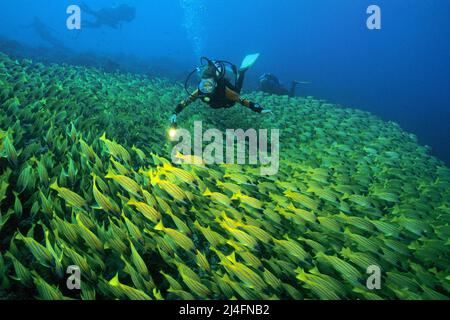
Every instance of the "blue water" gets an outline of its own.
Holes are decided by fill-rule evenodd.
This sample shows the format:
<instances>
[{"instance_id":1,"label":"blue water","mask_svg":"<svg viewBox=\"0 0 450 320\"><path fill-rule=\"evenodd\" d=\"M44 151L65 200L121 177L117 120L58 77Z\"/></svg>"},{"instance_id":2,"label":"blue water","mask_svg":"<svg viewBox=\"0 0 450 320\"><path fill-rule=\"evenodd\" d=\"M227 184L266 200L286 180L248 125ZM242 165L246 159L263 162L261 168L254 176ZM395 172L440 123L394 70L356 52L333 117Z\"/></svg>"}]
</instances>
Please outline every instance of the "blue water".
<instances>
[{"instance_id":1,"label":"blue water","mask_svg":"<svg viewBox=\"0 0 450 320\"><path fill-rule=\"evenodd\" d=\"M105 27L97 30L68 31L66 27L66 7L80 1L44 0L3 0L0 9L0 35L34 47L48 45L31 30L23 27L36 16L48 25L69 50L77 52L91 52L108 56L120 56L123 63L132 64L138 60L158 63L165 72L178 75L180 80L196 64L201 55L230 60L238 64L245 54L259 51L263 55L248 75L245 90L257 89L257 78L264 72L274 73L288 86L292 79L311 81L311 85L304 85L299 88L299 95L310 95L346 106L371 111L384 119L396 121L406 130L417 134L421 142L431 146L434 154L450 164L450 0L209 0L121 0L117 1L97 0L86 1L92 8L97 9L117 3L127 3L137 8L136 19L117 30ZM366 8L373 3L379 5L382 11L382 30L368 30Z\"/></svg>"}]
</instances>

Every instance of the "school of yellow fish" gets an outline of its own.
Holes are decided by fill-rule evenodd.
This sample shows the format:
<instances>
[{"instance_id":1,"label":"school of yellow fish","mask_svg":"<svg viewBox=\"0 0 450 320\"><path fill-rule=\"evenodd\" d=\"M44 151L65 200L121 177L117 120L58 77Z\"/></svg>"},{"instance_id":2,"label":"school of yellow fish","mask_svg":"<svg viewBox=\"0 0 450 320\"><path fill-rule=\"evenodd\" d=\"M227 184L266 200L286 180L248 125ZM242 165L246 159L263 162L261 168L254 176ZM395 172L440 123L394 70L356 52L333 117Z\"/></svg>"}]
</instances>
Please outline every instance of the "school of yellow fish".
<instances>
[{"instance_id":1,"label":"school of yellow fish","mask_svg":"<svg viewBox=\"0 0 450 320\"><path fill-rule=\"evenodd\" d=\"M280 171L276 176L260 176L258 166L248 165L173 164L169 158L172 146L167 137L168 119L174 107L184 96L182 86L165 80L127 74L108 74L95 69L65 65L44 65L27 60L16 61L0 53L0 299L268 299L448 299L450 295L450 170L411 134L405 132L395 123L385 122L366 112L341 107L311 98L291 98L255 92L245 96L274 110L273 116L257 114L238 106L228 110L213 110L196 103L180 115L180 127L191 128L194 121L202 120L206 126L221 129L230 128L281 129ZM81 291L66 288L67 268L76 265L81 271ZM382 271L381 289L371 290L366 287L369 266L378 266ZM180 160L190 156L179 154Z\"/></svg>"}]
</instances>

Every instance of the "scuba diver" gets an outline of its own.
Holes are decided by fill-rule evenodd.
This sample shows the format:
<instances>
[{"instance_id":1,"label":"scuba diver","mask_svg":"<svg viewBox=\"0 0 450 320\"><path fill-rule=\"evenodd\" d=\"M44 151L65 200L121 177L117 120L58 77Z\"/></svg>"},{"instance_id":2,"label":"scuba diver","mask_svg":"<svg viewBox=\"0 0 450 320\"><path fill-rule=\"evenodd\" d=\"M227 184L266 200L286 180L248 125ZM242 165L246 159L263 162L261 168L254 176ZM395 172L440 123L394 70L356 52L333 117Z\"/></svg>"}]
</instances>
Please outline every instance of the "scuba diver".
<instances>
[{"instance_id":1,"label":"scuba diver","mask_svg":"<svg viewBox=\"0 0 450 320\"><path fill-rule=\"evenodd\" d=\"M227 108L232 108L237 102L255 112L264 114L273 112L271 110L265 109L259 104L245 99L240 96L245 76L245 72L255 63L260 54L247 55L243 61L240 69L238 70L236 65L226 61L214 61L205 57L201 58L201 66L191 72L185 83L185 88L189 95L185 100L178 104L173 114L170 119L172 126L176 127L177 119L178 114L184 110L189 105L198 99L200 99L214 109ZM196 72L201 78L197 88L194 92L189 92L187 87L190 79Z\"/></svg>"},{"instance_id":2,"label":"scuba diver","mask_svg":"<svg viewBox=\"0 0 450 320\"><path fill-rule=\"evenodd\" d=\"M25 28L32 28L41 39L46 42L52 46L56 49L61 50L66 50L66 48L62 42L56 38L53 34L53 30L43 22L37 17L34 17L34 20L32 24L22 27Z\"/></svg>"},{"instance_id":3,"label":"scuba diver","mask_svg":"<svg viewBox=\"0 0 450 320\"><path fill-rule=\"evenodd\" d=\"M125 4L118 6L108 8L104 8L97 11L94 10L84 3L79 6L86 13L95 17L96 21L92 22L88 21L83 23L83 27L92 28L99 28L103 26L108 26L112 28L117 29L120 27L122 22L130 22L134 20L136 15L136 10L135 8Z\"/></svg>"},{"instance_id":4,"label":"scuba diver","mask_svg":"<svg viewBox=\"0 0 450 320\"><path fill-rule=\"evenodd\" d=\"M287 95L290 97L296 97L296 89L297 85L302 84L306 84L309 82L302 82L294 80L292 82L290 90L289 90L284 87L276 76L270 73L264 73L259 79L259 84L260 90L266 93L277 95Z\"/></svg>"}]
</instances>

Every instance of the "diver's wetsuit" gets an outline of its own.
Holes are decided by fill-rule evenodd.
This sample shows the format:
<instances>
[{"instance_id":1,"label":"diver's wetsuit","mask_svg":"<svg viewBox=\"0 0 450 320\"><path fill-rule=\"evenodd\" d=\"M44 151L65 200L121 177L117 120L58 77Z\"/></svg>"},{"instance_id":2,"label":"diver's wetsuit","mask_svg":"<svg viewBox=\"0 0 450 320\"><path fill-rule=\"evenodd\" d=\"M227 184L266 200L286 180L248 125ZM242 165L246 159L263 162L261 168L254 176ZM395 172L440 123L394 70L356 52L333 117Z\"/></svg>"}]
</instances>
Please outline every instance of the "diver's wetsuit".
<instances>
[{"instance_id":1,"label":"diver's wetsuit","mask_svg":"<svg viewBox=\"0 0 450 320\"><path fill-rule=\"evenodd\" d=\"M240 94L241 92L245 76L245 71L240 71L236 85L237 86L232 85L229 81L224 78L217 81L217 86L212 94L202 94L198 89L187 98L180 103L178 105L175 110L175 114L179 114L183 110L189 105L199 98L201 98L203 102L208 104L211 107L215 109L224 108L231 108L237 103L249 108L250 109L255 112L261 113L263 109L260 105L246 99L241 98Z\"/></svg>"}]
</instances>

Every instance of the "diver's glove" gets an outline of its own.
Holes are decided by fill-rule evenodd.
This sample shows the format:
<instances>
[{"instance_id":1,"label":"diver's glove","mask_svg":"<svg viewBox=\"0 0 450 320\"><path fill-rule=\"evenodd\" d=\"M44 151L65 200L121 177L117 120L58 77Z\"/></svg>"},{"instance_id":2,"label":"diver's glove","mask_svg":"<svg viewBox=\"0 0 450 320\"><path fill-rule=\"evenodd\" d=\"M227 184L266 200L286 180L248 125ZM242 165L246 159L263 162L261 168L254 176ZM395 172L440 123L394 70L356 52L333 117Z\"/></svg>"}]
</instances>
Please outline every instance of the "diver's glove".
<instances>
[{"instance_id":1,"label":"diver's glove","mask_svg":"<svg viewBox=\"0 0 450 320\"><path fill-rule=\"evenodd\" d=\"M251 102L249 107L250 107L251 110L255 112L261 113L263 109L263 108L259 103L255 103Z\"/></svg>"},{"instance_id":2,"label":"diver's glove","mask_svg":"<svg viewBox=\"0 0 450 320\"><path fill-rule=\"evenodd\" d=\"M264 109L259 103L255 103L253 104L252 104L250 108L252 109L250 110L263 114L272 113L272 110L268 109Z\"/></svg>"},{"instance_id":3,"label":"diver's glove","mask_svg":"<svg viewBox=\"0 0 450 320\"><path fill-rule=\"evenodd\" d=\"M177 123L177 114L173 114L170 118L170 122L173 126L174 125Z\"/></svg>"}]
</instances>

